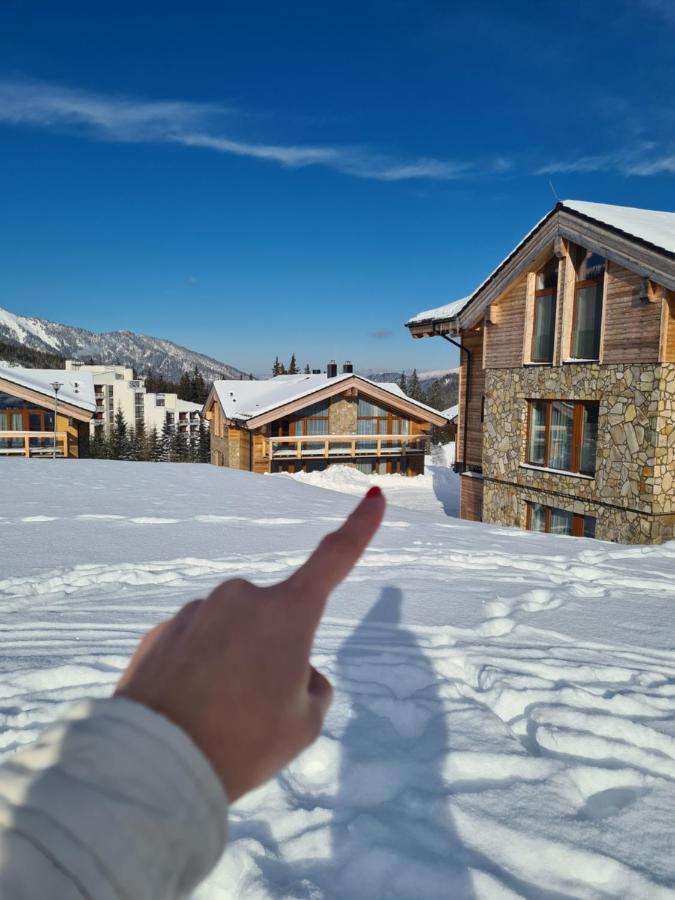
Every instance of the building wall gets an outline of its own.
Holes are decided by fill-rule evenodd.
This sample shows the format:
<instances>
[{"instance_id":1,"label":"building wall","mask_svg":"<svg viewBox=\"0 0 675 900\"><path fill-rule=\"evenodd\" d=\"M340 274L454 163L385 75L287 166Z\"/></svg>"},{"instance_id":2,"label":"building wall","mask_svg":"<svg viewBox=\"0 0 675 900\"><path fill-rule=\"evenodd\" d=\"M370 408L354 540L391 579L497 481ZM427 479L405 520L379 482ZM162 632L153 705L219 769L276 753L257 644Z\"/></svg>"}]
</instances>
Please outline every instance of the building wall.
<instances>
[{"instance_id":1,"label":"building wall","mask_svg":"<svg viewBox=\"0 0 675 900\"><path fill-rule=\"evenodd\" d=\"M604 318L602 329L601 362L609 364L658 363L659 356L662 310L661 293L650 294L648 302L643 303L640 298L643 277L610 261L607 265Z\"/></svg>"},{"instance_id":2,"label":"building wall","mask_svg":"<svg viewBox=\"0 0 675 900\"><path fill-rule=\"evenodd\" d=\"M329 406L329 430L331 434L357 434L357 424L358 402L356 397L348 397L339 395L331 398Z\"/></svg>"},{"instance_id":3,"label":"building wall","mask_svg":"<svg viewBox=\"0 0 675 900\"><path fill-rule=\"evenodd\" d=\"M460 518L472 521L483 521L484 486L484 482L481 476L470 473L465 473L460 478Z\"/></svg>"},{"instance_id":4,"label":"building wall","mask_svg":"<svg viewBox=\"0 0 675 900\"><path fill-rule=\"evenodd\" d=\"M487 370L483 470L486 479L484 495L484 521L525 527L526 500L597 516L596 537L632 543L671 538L675 509L672 496L672 474L675 469L675 366L575 364L557 368L541 367ZM528 399L554 399L599 400L599 412L596 473L593 478L526 467L527 407Z\"/></svg>"},{"instance_id":5,"label":"building wall","mask_svg":"<svg viewBox=\"0 0 675 900\"><path fill-rule=\"evenodd\" d=\"M482 464L482 440L483 424L481 420L481 412L485 390L485 371L483 367L483 328L476 331L466 332L462 335L462 345L471 352L471 375L468 387L468 417L466 459L464 459L465 395L467 388L467 380L468 366L466 354L461 352L459 395L458 402L460 411L456 456L459 462L480 468Z\"/></svg>"},{"instance_id":6,"label":"building wall","mask_svg":"<svg viewBox=\"0 0 675 900\"><path fill-rule=\"evenodd\" d=\"M662 296L660 291L651 292L647 304L640 300L643 277L608 260L606 269L602 337L601 362L609 364L659 362L662 310ZM485 354L484 363L487 368L512 368L528 362L532 328L534 284L534 273L551 255L547 254L530 271L518 277L490 308L491 325L485 329ZM567 252L560 261L556 315L556 336L554 354L554 365L561 365L568 355L567 351L571 331L575 273L571 258ZM675 361L675 326L672 338L673 361Z\"/></svg>"}]
</instances>

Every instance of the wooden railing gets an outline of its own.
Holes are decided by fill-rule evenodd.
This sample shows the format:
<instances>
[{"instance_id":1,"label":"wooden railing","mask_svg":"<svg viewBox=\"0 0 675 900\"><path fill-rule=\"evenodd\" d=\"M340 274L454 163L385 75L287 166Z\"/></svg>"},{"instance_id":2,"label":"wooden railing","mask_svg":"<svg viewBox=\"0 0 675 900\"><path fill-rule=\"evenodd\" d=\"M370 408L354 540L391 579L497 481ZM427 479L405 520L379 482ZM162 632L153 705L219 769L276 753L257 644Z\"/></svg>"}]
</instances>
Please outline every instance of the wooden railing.
<instances>
[{"instance_id":1,"label":"wooden railing","mask_svg":"<svg viewBox=\"0 0 675 900\"><path fill-rule=\"evenodd\" d=\"M266 456L273 459L311 457L327 458L332 457L389 456L424 452L428 436L424 434L380 434L366 435L362 434L330 435L318 435L287 436L266 438Z\"/></svg>"},{"instance_id":2,"label":"wooden railing","mask_svg":"<svg viewBox=\"0 0 675 900\"><path fill-rule=\"evenodd\" d=\"M68 456L68 433L62 432L28 431L0 431L0 456L22 456L26 457L45 456L51 456L54 451L54 445L56 441L56 455L64 457Z\"/></svg>"}]
</instances>

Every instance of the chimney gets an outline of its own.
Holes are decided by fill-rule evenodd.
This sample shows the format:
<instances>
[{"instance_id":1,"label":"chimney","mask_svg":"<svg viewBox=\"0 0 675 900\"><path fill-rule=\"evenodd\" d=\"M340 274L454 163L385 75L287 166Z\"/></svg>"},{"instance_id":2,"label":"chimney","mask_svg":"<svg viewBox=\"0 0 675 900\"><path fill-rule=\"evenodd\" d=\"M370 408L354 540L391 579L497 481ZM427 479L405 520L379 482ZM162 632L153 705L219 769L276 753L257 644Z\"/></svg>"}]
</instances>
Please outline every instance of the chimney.
<instances>
[{"instance_id":1,"label":"chimney","mask_svg":"<svg viewBox=\"0 0 675 900\"><path fill-rule=\"evenodd\" d=\"M353 373L353 364L349 361L345 361L342 370L343 374L349 373Z\"/></svg>"},{"instance_id":2,"label":"chimney","mask_svg":"<svg viewBox=\"0 0 675 900\"><path fill-rule=\"evenodd\" d=\"M332 378L337 377L338 371L337 365L335 361L331 360L328 364L326 370L327 378Z\"/></svg>"}]
</instances>

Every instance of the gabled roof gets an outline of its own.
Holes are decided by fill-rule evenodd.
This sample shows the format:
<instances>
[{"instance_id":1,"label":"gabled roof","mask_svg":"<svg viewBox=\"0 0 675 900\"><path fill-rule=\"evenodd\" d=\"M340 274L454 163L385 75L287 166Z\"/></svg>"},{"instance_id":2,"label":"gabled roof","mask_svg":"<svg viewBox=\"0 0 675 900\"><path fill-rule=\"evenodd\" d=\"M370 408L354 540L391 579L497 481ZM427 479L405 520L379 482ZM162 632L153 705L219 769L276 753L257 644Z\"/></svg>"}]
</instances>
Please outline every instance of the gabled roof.
<instances>
[{"instance_id":1,"label":"gabled roof","mask_svg":"<svg viewBox=\"0 0 675 900\"><path fill-rule=\"evenodd\" d=\"M414 333L420 331L420 326L429 325L431 334L437 326L471 327L517 272L517 258L526 254L526 249L534 245L536 252L540 252L545 242L560 237L582 242L609 258L670 288L675 290L675 213L572 200L560 202L528 232L515 248L490 274L469 297L415 315L405 323Z\"/></svg>"},{"instance_id":2,"label":"gabled roof","mask_svg":"<svg viewBox=\"0 0 675 900\"><path fill-rule=\"evenodd\" d=\"M94 385L92 373L80 371L23 368L17 367L0 368L0 379L43 396L45 405L53 405L54 399L54 390L51 385L54 381L62 384L57 396L59 404L66 404L91 413L95 411L96 407Z\"/></svg>"},{"instance_id":3,"label":"gabled roof","mask_svg":"<svg viewBox=\"0 0 675 900\"><path fill-rule=\"evenodd\" d=\"M282 408L305 400L305 406L355 386L374 395L388 394L393 403L415 408L419 417L427 421L436 417L445 418L442 413L405 395L397 384L376 382L354 373L344 373L331 378L323 374L280 375L271 379L254 381L228 380L215 381L210 395L205 404L205 409L209 407L213 394L217 397L227 419L257 426L259 419Z\"/></svg>"},{"instance_id":4,"label":"gabled roof","mask_svg":"<svg viewBox=\"0 0 675 900\"><path fill-rule=\"evenodd\" d=\"M561 207L584 216L669 253L675 255L675 212L658 211L573 200L561 201Z\"/></svg>"}]
</instances>

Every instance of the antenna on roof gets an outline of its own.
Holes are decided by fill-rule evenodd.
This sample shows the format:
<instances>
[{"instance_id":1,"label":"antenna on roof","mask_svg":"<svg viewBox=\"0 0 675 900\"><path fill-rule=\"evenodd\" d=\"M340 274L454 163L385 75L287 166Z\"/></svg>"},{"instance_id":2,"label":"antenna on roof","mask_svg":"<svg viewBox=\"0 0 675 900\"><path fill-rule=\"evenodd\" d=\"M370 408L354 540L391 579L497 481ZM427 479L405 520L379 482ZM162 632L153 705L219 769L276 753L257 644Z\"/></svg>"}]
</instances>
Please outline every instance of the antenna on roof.
<instances>
[{"instance_id":1,"label":"antenna on roof","mask_svg":"<svg viewBox=\"0 0 675 900\"><path fill-rule=\"evenodd\" d=\"M558 196L551 179L548 179L548 183L550 187L552 193L556 201L557 202L555 203L560 202L560 198Z\"/></svg>"}]
</instances>

